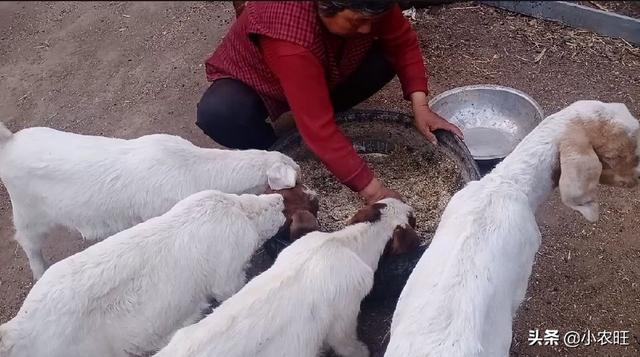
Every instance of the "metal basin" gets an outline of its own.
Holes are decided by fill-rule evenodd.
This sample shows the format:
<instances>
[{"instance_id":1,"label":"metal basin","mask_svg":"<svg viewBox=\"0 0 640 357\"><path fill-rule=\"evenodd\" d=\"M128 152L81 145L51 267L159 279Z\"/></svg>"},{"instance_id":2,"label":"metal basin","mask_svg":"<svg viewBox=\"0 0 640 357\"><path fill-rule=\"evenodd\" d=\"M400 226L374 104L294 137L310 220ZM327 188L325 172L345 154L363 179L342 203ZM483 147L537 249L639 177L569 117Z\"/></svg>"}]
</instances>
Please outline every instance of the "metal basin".
<instances>
[{"instance_id":1,"label":"metal basin","mask_svg":"<svg viewBox=\"0 0 640 357\"><path fill-rule=\"evenodd\" d=\"M526 135L540 123L544 117L543 111L536 101L526 94L516 89L495 85L474 85L451 89L442 93L431 100L429 104L432 110L458 126L463 132L465 136L465 143L473 157L481 168L491 163L495 164L508 155Z\"/></svg>"}]
</instances>

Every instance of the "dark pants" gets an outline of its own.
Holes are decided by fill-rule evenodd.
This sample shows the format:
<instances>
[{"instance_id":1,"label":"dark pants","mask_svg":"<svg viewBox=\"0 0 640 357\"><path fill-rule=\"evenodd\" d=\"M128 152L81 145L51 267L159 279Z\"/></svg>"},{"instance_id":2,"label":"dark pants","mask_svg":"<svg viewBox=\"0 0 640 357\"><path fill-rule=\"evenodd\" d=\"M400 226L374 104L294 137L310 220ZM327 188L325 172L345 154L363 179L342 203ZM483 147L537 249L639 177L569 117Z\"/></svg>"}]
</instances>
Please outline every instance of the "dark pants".
<instances>
[{"instance_id":1,"label":"dark pants","mask_svg":"<svg viewBox=\"0 0 640 357\"><path fill-rule=\"evenodd\" d=\"M213 82L211 86L206 90L197 106L197 119L196 124L202 131L216 142L229 148L244 149L268 149L277 139L272 126L266 121L268 113L260 97L252 88L237 80L231 79L220 79ZM331 99L335 112L345 111L360 103L373 95L388 83L395 75L390 63L385 59L380 48L376 45L365 58L362 64L349 77L330 93Z\"/></svg>"}]
</instances>

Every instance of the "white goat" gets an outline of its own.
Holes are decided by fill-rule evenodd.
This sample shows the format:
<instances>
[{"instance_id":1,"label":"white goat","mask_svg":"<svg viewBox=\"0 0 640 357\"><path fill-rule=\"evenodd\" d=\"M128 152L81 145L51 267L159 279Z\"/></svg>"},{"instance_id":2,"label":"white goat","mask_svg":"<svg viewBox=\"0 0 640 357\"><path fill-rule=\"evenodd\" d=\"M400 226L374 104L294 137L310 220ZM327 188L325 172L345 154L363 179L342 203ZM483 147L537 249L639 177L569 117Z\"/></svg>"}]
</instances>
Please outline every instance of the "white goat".
<instances>
[{"instance_id":1,"label":"white goat","mask_svg":"<svg viewBox=\"0 0 640 357\"><path fill-rule=\"evenodd\" d=\"M249 195L232 195L209 190L196 193L179 202L165 214L151 219L119 233L53 265L33 287L16 317L0 328L0 355L4 357L46 357L126 356L156 351L166 344L175 331L198 320L211 297L220 303L239 290L245 283L245 268L255 250L266 240L275 234L286 222L284 211L288 200L279 194ZM299 197L307 194L299 190Z\"/></svg>"},{"instance_id":2,"label":"white goat","mask_svg":"<svg viewBox=\"0 0 640 357\"><path fill-rule=\"evenodd\" d=\"M394 254L417 247L419 241L412 228L412 208L395 199L385 199L371 206L363 207L353 219L350 226L334 233L312 232L296 241L281 252L272 267L249 282L243 289L226 301L201 321L178 331L167 346L158 353L155 357L198 357L213 356L236 357L256 356L267 357L294 356L299 357L316 356L325 342L342 356L369 356L368 348L357 338L356 325L361 301L372 288L374 274L380 257L386 245Z\"/></svg>"},{"instance_id":3,"label":"white goat","mask_svg":"<svg viewBox=\"0 0 640 357\"><path fill-rule=\"evenodd\" d=\"M130 140L75 134L42 127L27 128L13 134L0 122L0 176L11 197L16 234L15 238L27 255L34 278L38 279L48 267L41 251L48 232L56 225L78 230L87 241L102 239L148 219L164 213L180 200L196 192L211 189L229 193L263 193L269 186L274 189L291 188L295 183L300 168L292 159L280 153L255 150L229 150L201 148L177 136L162 134L149 135Z\"/></svg>"},{"instance_id":4,"label":"white goat","mask_svg":"<svg viewBox=\"0 0 640 357\"><path fill-rule=\"evenodd\" d=\"M432 242L413 271L402 292L393 317L390 340L385 357L433 357L508 356L512 338L512 319L524 297L541 236L534 215L537 207L547 198L558 183L562 201L590 221L598 220L597 181L616 186L633 186L637 183L638 169L637 139L639 124L623 104L588 101L579 101L543 120L494 170L479 181L472 182L453 196L445 210Z\"/></svg>"}]
</instances>

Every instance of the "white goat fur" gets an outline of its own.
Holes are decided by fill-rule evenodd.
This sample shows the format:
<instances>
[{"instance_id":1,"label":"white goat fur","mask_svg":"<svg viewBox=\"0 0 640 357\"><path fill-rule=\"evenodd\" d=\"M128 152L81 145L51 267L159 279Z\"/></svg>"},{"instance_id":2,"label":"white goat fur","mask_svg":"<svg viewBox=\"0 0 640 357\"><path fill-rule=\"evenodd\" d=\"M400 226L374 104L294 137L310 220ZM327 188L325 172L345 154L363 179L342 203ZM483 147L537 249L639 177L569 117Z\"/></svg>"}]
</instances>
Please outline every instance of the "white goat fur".
<instances>
[{"instance_id":1,"label":"white goat fur","mask_svg":"<svg viewBox=\"0 0 640 357\"><path fill-rule=\"evenodd\" d=\"M35 280L48 268L41 252L47 234L56 225L78 230L85 240L102 239L150 218L164 213L180 200L196 192L211 189L229 193L264 193L269 184L273 189L289 188L294 186L300 167L290 158L280 153L255 150L231 150L200 148L177 136L162 134L149 135L130 140L75 134L42 127L28 128L13 134L0 123L0 176L11 197L16 234L15 238L27 255Z\"/></svg>"},{"instance_id":2,"label":"white goat fur","mask_svg":"<svg viewBox=\"0 0 640 357\"><path fill-rule=\"evenodd\" d=\"M334 233L312 232L297 240L281 252L272 267L252 280L235 295L226 301L205 318L196 324L179 330L168 345L155 357L197 357L214 356L237 357L255 356L268 357L294 356L299 357L316 356L325 343L341 356L359 357L369 355L368 349L357 337L356 326L361 301L372 288L374 272L386 244L397 226L407 226L410 207L395 199L386 199L379 202L387 205L381 212L381 219L373 223L356 223Z\"/></svg>"},{"instance_id":3,"label":"white goat fur","mask_svg":"<svg viewBox=\"0 0 640 357\"><path fill-rule=\"evenodd\" d=\"M508 356L512 338L512 319L525 295L535 256L541 242L541 236L534 214L537 208L552 192L554 185L551 174L560 161L559 146L562 141L574 135L571 124L601 121L621 129L631 138L637 135L639 125L623 104L605 103L594 101L579 101L545 119L518 145L512 153L489 174L480 180L472 182L453 196L445 210L432 242L413 271L402 292L393 317L390 340L385 357L433 357ZM597 219L597 203L589 198L582 207L571 207L583 213L587 219ZM562 166L562 173L577 171L568 164Z\"/></svg>"},{"instance_id":4,"label":"white goat fur","mask_svg":"<svg viewBox=\"0 0 640 357\"><path fill-rule=\"evenodd\" d=\"M121 232L51 266L33 287L15 318L0 327L0 355L4 357L84 357L88 356L121 357L157 351L167 344L175 331L197 321L211 297L221 302L239 290L246 282L244 269L256 249L265 241L274 235L285 222L283 197L279 194L251 195L235 195L203 190L179 202L166 213Z\"/></svg>"}]
</instances>

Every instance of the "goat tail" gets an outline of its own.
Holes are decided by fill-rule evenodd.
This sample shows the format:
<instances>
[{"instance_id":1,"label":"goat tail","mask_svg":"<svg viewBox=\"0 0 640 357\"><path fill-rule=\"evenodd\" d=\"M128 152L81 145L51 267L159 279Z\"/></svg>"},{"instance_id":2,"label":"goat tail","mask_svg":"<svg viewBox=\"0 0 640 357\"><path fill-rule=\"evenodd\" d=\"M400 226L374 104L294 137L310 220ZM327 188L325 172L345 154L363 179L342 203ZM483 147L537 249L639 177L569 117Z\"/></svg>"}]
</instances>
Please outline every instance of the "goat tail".
<instances>
[{"instance_id":1,"label":"goat tail","mask_svg":"<svg viewBox=\"0 0 640 357\"><path fill-rule=\"evenodd\" d=\"M8 141L13 135L13 133L6 127L4 123L0 122L0 144L2 144Z\"/></svg>"}]
</instances>

